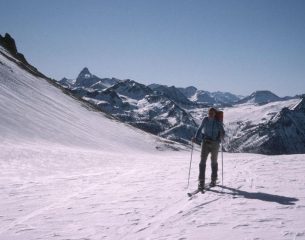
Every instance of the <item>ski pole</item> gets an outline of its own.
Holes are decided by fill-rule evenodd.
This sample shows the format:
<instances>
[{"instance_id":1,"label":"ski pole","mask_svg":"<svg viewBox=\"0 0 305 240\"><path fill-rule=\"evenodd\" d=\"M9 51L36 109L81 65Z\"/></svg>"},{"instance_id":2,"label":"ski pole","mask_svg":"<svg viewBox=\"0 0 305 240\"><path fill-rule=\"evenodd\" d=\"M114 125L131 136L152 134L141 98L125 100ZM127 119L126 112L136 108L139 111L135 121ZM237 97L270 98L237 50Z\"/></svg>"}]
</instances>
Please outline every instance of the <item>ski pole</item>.
<instances>
[{"instance_id":1,"label":"ski pole","mask_svg":"<svg viewBox=\"0 0 305 240\"><path fill-rule=\"evenodd\" d=\"M221 147L222 161L222 187L223 185L223 144L221 141Z\"/></svg>"},{"instance_id":2,"label":"ski pole","mask_svg":"<svg viewBox=\"0 0 305 240\"><path fill-rule=\"evenodd\" d=\"M189 168L188 178L188 182L187 189L189 186L190 175L191 169L192 160L193 150L193 141L192 143L191 152L191 156Z\"/></svg>"}]
</instances>

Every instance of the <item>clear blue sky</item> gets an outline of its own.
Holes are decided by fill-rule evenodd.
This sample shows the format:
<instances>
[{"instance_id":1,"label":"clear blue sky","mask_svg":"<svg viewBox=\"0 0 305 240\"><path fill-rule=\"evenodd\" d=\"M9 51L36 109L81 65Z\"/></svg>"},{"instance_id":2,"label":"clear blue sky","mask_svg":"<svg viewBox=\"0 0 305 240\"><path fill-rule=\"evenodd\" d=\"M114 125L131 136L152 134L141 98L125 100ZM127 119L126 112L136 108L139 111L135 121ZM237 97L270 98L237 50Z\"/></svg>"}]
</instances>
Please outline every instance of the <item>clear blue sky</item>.
<instances>
[{"instance_id":1,"label":"clear blue sky","mask_svg":"<svg viewBox=\"0 0 305 240\"><path fill-rule=\"evenodd\" d=\"M27 60L48 76L57 79L64 77L75 78L85 65L94 74L100 77L116 77L122 79L129 78L145 84L156 83L184 87L192 85L202 90L215 91L228 91L238 94L246 95L256 90L270 90L281 96L305 93L305 1L301 0L208 0L120 0L54 0L50 1L42 0L0 0L1 11L0 18L0 34L10 33L17 43L18 50L26 55Z\"/></svg>"}]
</instances>

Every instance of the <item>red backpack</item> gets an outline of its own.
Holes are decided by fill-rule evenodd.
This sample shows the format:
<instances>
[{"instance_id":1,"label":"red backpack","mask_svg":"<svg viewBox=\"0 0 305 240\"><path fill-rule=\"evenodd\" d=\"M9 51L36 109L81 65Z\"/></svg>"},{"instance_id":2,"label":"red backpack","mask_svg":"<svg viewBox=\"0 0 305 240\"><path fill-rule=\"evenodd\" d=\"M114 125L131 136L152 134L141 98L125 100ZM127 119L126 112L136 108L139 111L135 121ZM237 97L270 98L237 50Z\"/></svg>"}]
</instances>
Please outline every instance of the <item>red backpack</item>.
<instances>
[{"instance_id":1,"label":"red backpack","mask_svg":"<svg viewBox=\"0 0 305 240\"><path fill-rule=\"evenodd\" d=\"M217 110L215 118L217 121L223 122L223 115L224 115L223 111L219 111Z\"/></svg>"}]
</instances>

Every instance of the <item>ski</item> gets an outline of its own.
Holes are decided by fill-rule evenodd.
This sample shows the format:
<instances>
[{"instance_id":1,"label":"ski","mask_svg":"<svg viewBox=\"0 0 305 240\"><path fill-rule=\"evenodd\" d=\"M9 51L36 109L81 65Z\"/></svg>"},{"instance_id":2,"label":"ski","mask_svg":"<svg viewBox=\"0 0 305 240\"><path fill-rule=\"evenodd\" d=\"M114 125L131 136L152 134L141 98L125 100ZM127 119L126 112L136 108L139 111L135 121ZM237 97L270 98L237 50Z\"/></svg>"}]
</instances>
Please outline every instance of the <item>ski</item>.
<instances>
[{"instance_id":1,"label":"ski","mask_svg":"<svg viewBox=\"0 0 305 240\"><path fill-rule=\"evenodd\" d=\"M195 191L187 193L188 196L191 197L199 193L199 192L204 193L204 191L197 189Z\"/></svg>"},{"instance_id":2,"label":"ski","mask_svg":"<svg viewBox=\"0 0 305 240\"><path fill-rule=\"evenodd\" d=\"M217 186L217 184L213 186L209 185L211 184L206 184L204 188L204 190L201 190L197 189L192 192L187 193L188 197L190 197L190 198L199 193L200 191L202 194L205 193L205 191L208 191L212 188L216 186Z\"/></svg>"}]
</instances>

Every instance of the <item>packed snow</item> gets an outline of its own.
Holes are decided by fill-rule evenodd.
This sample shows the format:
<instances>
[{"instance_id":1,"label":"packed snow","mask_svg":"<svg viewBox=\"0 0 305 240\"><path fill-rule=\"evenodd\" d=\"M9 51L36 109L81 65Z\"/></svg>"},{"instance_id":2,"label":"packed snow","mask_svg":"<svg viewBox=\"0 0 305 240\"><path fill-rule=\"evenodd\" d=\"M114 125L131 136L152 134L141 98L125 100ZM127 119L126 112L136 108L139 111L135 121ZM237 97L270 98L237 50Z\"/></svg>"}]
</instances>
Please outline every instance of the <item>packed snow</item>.
<instances>
[{"instance_id":1,"label":"packed snow","mask_svg":"<svg viewBox=\"0 0 305 240\"><path fill-rule=\"evenodd\" d=\"M189 190L186 189L191 153L190 148L161 139L116 121L65 94L44 80L33 76L20 68L0 54L0 193L0 240L69 239L89 240L112 239L234 239L305 239L305 183L304 178L305 166L304 155L269 156L253 154L223 154L224 169L221 168L221 154L219 154L219 185L204 194L199 194L190 199L185 193L196 188L200 154L198 146L194 150ZM211 173L208 166L207 177ZM225 176L221 180L222 169Z\"/></svg>"}]
</instances>

